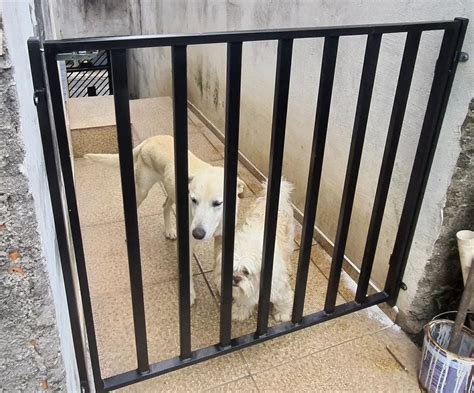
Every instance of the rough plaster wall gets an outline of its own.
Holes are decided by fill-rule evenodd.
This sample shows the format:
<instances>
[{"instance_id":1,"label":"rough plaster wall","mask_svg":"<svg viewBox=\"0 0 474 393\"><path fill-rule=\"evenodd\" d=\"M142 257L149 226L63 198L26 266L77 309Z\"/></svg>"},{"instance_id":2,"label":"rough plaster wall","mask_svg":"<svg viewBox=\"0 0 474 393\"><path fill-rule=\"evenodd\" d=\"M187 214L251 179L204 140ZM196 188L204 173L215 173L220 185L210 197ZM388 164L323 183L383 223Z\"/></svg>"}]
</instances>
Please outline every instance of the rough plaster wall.
<instances>
[{"instance_id":1,"label":"rough plaster wall","mask_svg":"<svg viewBox=\"0 0 474 393\"><path fill-rule=\"evenodd\" d=\"M32 98L33 89L26 43L28 36L44 34L46 38L54 38L55 32L51 6L55 4L53 0L41 2L41 9L37 2L23 0L21 1L7 1L3 3L3 12L5 34L8 40L10 60L12 64L21 126L18 131L22 141L24 150L24 159L23 168L28 177L29 191L33 197L35 215L37 220L42 252L48 275L44 285L49 283L56 311L56 322L61 341L61 349L67 380L67 391L77 391L79 385L67 307L60 261L58 253L48 186L36 111Z\"/></svg>"},{"instance_id":2,"label":"rough plaster wall","mask_svg":"<svg viewBox=\"0 0 474 393\"><path fill-rule=\"evenodd\" d=\"M461 151L456 164L456 168L447 192L446 203L443 209L443 221L439 236L434 246L433 252L424 270L423 278L419 282L419 288L408 313L400 313L400 322L410 331L414 333L419 332L424 324L437 314L446 311L456 310L464 286L460 266L456 237L458 231L467 229L474 230L474 98L470 103L467 116L461 130L461 136L460 141Z\"/></svg>"},{"instance_id":3,"label":"rough plaster wall","mask_svg":"<svg viewBox=\"0 0 474 393\"><path fill-rule=\"evenodd\" d=\"M50 288L50 283L42 254L42 246L35 211L35 205L30 191L23 144L17 94L12 66L4 37L3 50L0 60L0 139L2 143L0 154L1 175L0 180L0 278L0 350L0 390L15 391L65 390L66 383L53 301ZM3 21L0 27L3 33Z\"/></svg>"},{"instance_id":4,"label":"rough plaster wall","mask_svg":"<svg viewBox=\"0 0 474 393\"><path fill-rule=\"evenodd\" d=\"M141 2L142 30L143 34L256 29L291 27L401 22L446 19L462 16L473 19L473 6L467 1L377 1L316 1L214 1L189 2L179 1ZM408 310L440 229L445 196L459 152L459 129L465 116L466 105L473 95L473 67L471 61L459 66L426 193L404 280L409 287L399 298L399 308ZM365 42L363 37L344 37L340 42L317 222L318 226L333 240L335 234L354 116ZM390 35L383 38L352 220L346 253L355 262L361 261L388 124L404 41L404 35ZM396 162L374 267L373 278L378 285L383 285L413 161L441 37L441 33L431 32L423 35ZM295 40L288 118L284 173L296 186L295 201L299 208L303 207L322 49L322 40ZM263 172L267 173L276 52L276 42L244 43L243 53L240 150ZM189 99L215 124L223 130L225 89L225 46L221 45L188 47L188 71ZM140 67L141 76L135 89L141 97L169 94L169 55L149 57ZM473 54L473 37L470 26L463 50Z\"/></svg>"}]
</instances>

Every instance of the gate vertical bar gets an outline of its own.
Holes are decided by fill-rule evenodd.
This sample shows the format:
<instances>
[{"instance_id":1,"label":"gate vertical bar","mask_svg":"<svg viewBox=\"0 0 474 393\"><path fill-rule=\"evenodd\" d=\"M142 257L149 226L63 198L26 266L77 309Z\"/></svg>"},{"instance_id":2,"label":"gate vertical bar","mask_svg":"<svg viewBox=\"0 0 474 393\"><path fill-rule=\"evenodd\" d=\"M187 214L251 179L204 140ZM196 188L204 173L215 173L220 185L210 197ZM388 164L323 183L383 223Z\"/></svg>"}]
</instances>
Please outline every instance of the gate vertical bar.
<instances>
[{"instance_id":1,"label":"gate vertical bar","mask_svg":"<svg viewBox=\"0 0 474 393\"><path fill-rule=\"evenodd\" d=\"M468 23L468 19L456 18L459 25L457 29L450 29L445 31L436 65L430 94L412 170L391 259L389 270L385 286L385 290L390 296L388 303L392 306L396 304L401 284L424 195L434 155L456 70L458 61L458 56L461 51Z\"/></svg>"},{"instance_id":2,"label":"gate vertical bar","mask_svg":"<svg viewBox=\"0 0 474 393\"><path fill-rule=\"evenodd\" d=\"M140 250L134 171L132 136L131 131L126 55L126 50L113 50L111 54L112 78L114 89L114 102L117 133L122 191L127 247L132 303L138 372L143 373L149 370L146 327Z\"/></svg>"},{"instance_id":3,"label":"gate vertical bar","mask_svg":"<svg viewBox=\"0 0 474 393\"><path fill-rule=\"evenodd\" d=\"M328 287L324 309L326 313L332 313L334 310L348 234L359 169L370 106L376 71L377 64L381 41L381 34L369 34L367 40L365 55L358 98L352 138L348 161L336 236L332 261L328 283Z\"/></svg>"},{"instance_id":4,"label":"gate vertical bar","mask_svg":"<svg viewBox=\"0 0 474 393\"><path fill-rule=\"evenodd\" d=\"M242 46L242 42L228 43L227 50L226 116L225 131L224 196L223 234L222 245L222 266L221 289L220 332L220 343L223 347L230 345L231 335L232 284L233 268L234 239L235 235L236 205L238 159L239 126L240 114L241 74Z\"/></svg>"},{"instance_id":5,"label":"gate vertical bar","mask_svg":"<svg viewBox=\"0 0 474 393\"><path fill-rule=\"evenodd\" d=\"M303 315L305 297L313 236L318 200L324 154L330 109L337 53L338 49L339 37L326 37L324 44L319 86L317 107L315 121L314 132L306 194L305 207L300 251L299 256L294 299L292 319L293 323L299 323Z\"/></svg>"},{"instance_id":6,"label":"gate vertical bar","mask_svg":"<svg viewBox=\"0 0 474 393\"><path fill-rule=\"evenodd\" d=\"M114 94L112 78L111 58L111 51L107 50L109 51L106 51L107 55L107 63L108 67L107 69L108 77L109 95L113 95Z\"/></svg>"},{"instance_id":7,"label":"gate vertical bar","mask_svg":"<svg viewBox=\"0 0 474 393\"><path fill-rule=\"evenodd\" d=\"M172 74L173 100L175 176L176 194L176 218L178 237L179 284L180 352L180 358L186 359L191 357L191 335L190 312L190 265L191 257L189 247L189 216L188 177L188 135L187 102L187 69L186 46L172 46Z\"/></svg>"},{"instance_id":8,"label":"gate vertical bar","mask_svg":"<svg viewBox=\"0 0 474 393\"><path fill-rule=\"evenodd\" d=\"M407 35L399 75L385 146L372 212L358 283L355 300L360 303L365 301L370 279L375 254L390 184L404 117L419 46L421 36L421 32L409 32Z\"/></svg>"},{"instance_id":9,"label":"gate vertical bar","mask_svg":"<svg viewBox=\"0 0 474 393\"><path fill-rule=\"evenodd\" d=\"M283 158L290 79L293 40L289 39L283 39L278 41L278 47L275 86L270 154L270 158L265 219L265 229L263 243L263 251L258 309L257 322L257 336L263 335L267 332L272 278L273 260L276 237L276 227L278 216L279 199Z\"/></svg>"},{"instance_id":10,"label":"gate vertical bar","mask_svg":"<svg viewBox=\"0 0 474 393\"><path fill-rule=\"evenodd\" d=\"M76 361L81 387L88 391L89 387L85 354L85 344L83 338L79 313L79 303L73 283L72 261L69 252L69 244L66 226L66 219L64 211L60 177L60 164L57 157L57 145L53 133L53 129L49 115L47 89L40 43L39 39L31 37L28 41L28 47L33 85L36 102L37 112L48 182L57 242L61 263L61 268L64 279L65 290ZM96 389L101 388L100 370L98 364L97 350L94 360L91 352L91 361L95 378L97 374L99 383L96 383Z\"/></svg>"}]
</instances>

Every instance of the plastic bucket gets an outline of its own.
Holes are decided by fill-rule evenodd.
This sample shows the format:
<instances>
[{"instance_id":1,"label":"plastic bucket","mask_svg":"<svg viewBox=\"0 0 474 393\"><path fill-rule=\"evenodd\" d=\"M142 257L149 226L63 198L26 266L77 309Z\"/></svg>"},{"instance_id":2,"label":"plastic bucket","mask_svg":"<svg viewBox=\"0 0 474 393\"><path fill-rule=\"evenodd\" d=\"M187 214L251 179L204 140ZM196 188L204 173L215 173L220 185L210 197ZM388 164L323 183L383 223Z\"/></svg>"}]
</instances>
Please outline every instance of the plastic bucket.
<instances>
[{"instance_id":1,"label":"plastic bucket","mask_svg":"<svg viewBox=\"0 0 474 393\"><path fill-rule=\"evenodd\" d=\"M421 385L427 391L431 393L438 392L474 392L473 380L474 362L474 338L473 331L463 326L460 350L458 354L447 351L452 329L454 325L453 321L443 319L429 322L424 328L424 338L420 370L418 378Z\"/></svg>"}]
</instances>

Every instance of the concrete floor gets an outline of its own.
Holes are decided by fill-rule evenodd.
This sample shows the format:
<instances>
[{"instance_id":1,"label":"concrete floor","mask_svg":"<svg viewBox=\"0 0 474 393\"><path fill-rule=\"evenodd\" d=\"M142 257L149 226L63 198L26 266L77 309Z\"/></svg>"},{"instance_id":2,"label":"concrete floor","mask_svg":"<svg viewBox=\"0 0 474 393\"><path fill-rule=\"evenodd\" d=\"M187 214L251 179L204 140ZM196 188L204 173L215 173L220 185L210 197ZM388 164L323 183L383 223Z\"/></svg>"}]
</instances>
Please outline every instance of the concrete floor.
<instances>
[{"instance_id":1,"label":"concrete floor","mask_svg":"<svg viewBox=\"0 0 474 393\"><path fill-rule=\"evenodd\" d=\"M335 391L420 391L416 377L420 354L418 349L378 307L373 307L224 356L122 389L129 392L190 391ZM102 371L104 377L136 368L132 315L119 173L117 168L111 168L79 158L75 162L76 185ZM161 188L156 185L138 211L149 353L150 361L154 362L178 355L179 350L178 331L178 295L176 253L176 243L163 237L163 220L161 208L164 198ZM193 270L198 300L192 310L192 346L198 348L217 343L219 332L218 299L209 278L213 266L211 243L199 245L195 254ZM131 114L135 143L155 134L172 133L171 103L168 98L131 101ZM313 246L305 314L323 309L330 258L316 242ZM222 164L223 144L190 112L189 121L189 149L201 158L217 165ZM259 183L241 164L238 173L248 185L239 213L239 224L260 188ZM98 97L85 109L69 108L73 113L71 124L97 107L103 113L112 110L110 98ZM353 300L355 284L343 271L338 304ZM234 337L255 330L255 318L245 322L233 322ZM299 245L298 235L291 264L292 283L294 284Z\"/></svg>"}]
</instances>

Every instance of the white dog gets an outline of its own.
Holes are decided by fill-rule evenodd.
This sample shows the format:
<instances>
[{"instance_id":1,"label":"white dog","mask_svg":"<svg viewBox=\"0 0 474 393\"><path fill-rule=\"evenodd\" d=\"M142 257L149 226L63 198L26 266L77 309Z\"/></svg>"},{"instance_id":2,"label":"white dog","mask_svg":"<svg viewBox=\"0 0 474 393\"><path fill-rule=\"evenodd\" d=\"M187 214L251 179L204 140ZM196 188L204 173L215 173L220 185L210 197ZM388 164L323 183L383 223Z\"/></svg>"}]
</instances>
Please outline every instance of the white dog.
<instances>
[{"instance_id":1,"label":"white dog","mask_svg":"<svg viewBox=\"0 0 474 393\"><path fill-rule=\"evenodd\" d=\"M258 303L259 294L264 228L266 200L266 184L264 184L264 190L249 213L245 223L235 236L233 275L233 297L232 320L244 320L250 317L255 307ZM287 263L290 259L293 251L295 230L293 215L293 209L289 198L293 188L289 182L282 180L281 185L273 269L271 293L270 301L273 305L273 315L276 321L290 321L293 298L293 292L290 286L287 268ZM214 280L216 287L220 292L221 278L221 268L222 252L217 257L214 273Z\"/></svg>"},{"instance_id":2,"label":"white dog","mask_svg":"<svg viewBox=\"0 0 474 393\"><path fill-rule=\"evenodd\" d=\"M196 157L192 152L188 151L188 167L190 202L190 250L191 260L196 241L209 239L222 236L224 168L212 166ZM172 208L175 203L174 141L172 136L159 135L148 138L133 149L133 154L135 173L137 208L146 198L151 188L158 182L162 184L166 194L166 199L163 206L165 237L169 239L176 239L176 229L171 222L171 216ZM86 154L84 158L108 164L117 165L119 161L118 154ZM246 184L237 177L237 196L242 195ZM191 273L191 305L195 299L195 293ZM238 198L235 209L238 210ZM220 245L220 240L215 243Z\"/></svg>"}]
</instances>

